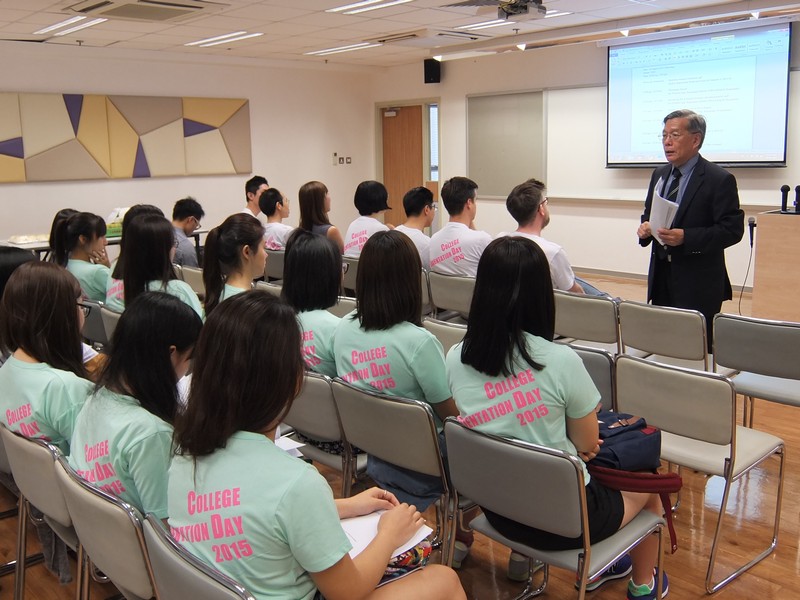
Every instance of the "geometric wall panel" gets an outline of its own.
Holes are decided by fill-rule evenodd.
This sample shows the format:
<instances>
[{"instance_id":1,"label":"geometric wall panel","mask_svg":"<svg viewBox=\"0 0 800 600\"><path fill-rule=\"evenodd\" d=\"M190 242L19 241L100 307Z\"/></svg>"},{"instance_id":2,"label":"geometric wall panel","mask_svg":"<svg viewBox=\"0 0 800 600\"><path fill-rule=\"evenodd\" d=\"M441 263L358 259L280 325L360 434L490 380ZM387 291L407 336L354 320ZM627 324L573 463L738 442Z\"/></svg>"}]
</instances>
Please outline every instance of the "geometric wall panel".
<instances>
[{"instance_id":1,"label":"geometric wall panel","mask_svg":"<svg viewBox=\"0 0 800 600\"><path fill-rule=\"evenodd\" d=\"M226 172L232 174L236 172L222 137L219 130L215 130L185 138L187 169L194 173L203 174L218 173L223 162L227 161L228 167Z\"/></svg>"},{"instance_id":2,"label":"geometric wall panel","mask_svg":"<svg viewBox=\"0 0 800 600\"><path fill-rule=\"evenodd\" d=\"M245 99L160 97L22 93L0 93L0 183L15 182L199 175L204 174L243 174L252 172L249 102Z\"/></svg>"}]
</instances>

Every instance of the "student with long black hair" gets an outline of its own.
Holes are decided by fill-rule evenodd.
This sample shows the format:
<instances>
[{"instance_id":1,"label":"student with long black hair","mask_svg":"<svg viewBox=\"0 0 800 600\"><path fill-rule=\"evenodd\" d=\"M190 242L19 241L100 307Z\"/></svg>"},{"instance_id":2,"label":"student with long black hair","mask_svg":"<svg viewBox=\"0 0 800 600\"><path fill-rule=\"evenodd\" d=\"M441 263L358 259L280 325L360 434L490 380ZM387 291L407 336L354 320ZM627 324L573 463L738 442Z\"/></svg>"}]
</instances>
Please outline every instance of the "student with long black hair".
<instances>
[{"instance_id":1,"label":"student with long black hair","mask_svg":"<svg viewBox=\"0 0 800 600\"><path fill-rule=\"evenodd\" d=\"M84 364L80 333L84 319L80 287L74 276L57 264L33 261L22 264L13 272L6 285L0 305L0 346L12 353L0 369L0 412L7 427L28 437L49 439L67 455L76 417L92 389Z\"/></svg>"},{"instance_id":2,"label":"student with long black hair","mask_svg":"<svg viewBox=\"0 0 800 600\"><path fill-rule=\"evenodd\" d=\"M238 213L228 217L221 225L212 229L206 237L203 275L205 287L205 304L206 314L210 314L221 302L239 293L252 289L253 280L263 275L267 257L263 235L263 226L257 218L245 213Z\"/></svg>"},{"instance_id":3,"label":"student with long black hair","mask_svg":"<svg viewBox=\"0 0 800 600\"><path fill-rule=\"evenodd\" d=\"M173 229L171 223L162 216L150 213L140 215L132 219L123 234L126 244L116 269L123 273L122 280L114 278L110 279L106 295L106 304L112 310L120 312L124 311L126 303L131 302L139 295L147 291L162 291L177 297L192 307L199 316L203 317L203 309L196 294L188 284L177 279L172 265L173 241Z\"/></svg>"},{"instance_id":4,"label":"student with long black hair","mask_svg":"<svg viewBox=\"0 0 800 600\"><path fill-rule=\"evenodd\" d=\"M275 429L300 389L304 370L301 352L301 335L291 307L266 291L256 290L238 295L215 308L204 327L196 347L190 396L186 412L179 416L175 429L177 452L169 471L169 524L173 535L186 549L240 582L259 600L273 598L316 599L322 594L327 600L464 599L464 592L453 571L439 565L428 566L377 589L393 549L408 540L424 521L414 507L399 503L392 494L376 487L350 498L334 500L328 482L312 467L274 445ZM339 522L340 518L363 515L383 509L376 538L354 560L349 557L350 544Z\"/></svg>"},{"instance_id":5,"label":"student with long black hair","mask_svg":"<svg viewBox=\"0 0 800 600\"><path fill-rule=\"evenodd\" d=\"M82 476L102 489L117 495L144 513L152 512L160 518L167 518L167 472L172 452L173 423L179 406L176 382L187 372L192 351L203 322L190 307L173 296L160 292L144 292L128 305L114 331L110 357L101 374L93 395L85 403L77 418L71 442L72 450L69 462Z\"/></svg>"},{"instance_id":6,"label":"student with long black hair","mask_svg":"<svg viewBox=\"0 0 800 600\"><path fill-rule=\"evenodd\" d=\"M579 356L568 346L554 343L555 308L549 263L541 248L530 239L517 236L499 238L488 245L480 259L465 339L451 349L447 357L448 380L461 413L462 422L481 431L559 449L588 460L598 452L599 436L596 412L600 396ZM609 537L644 509L660 515L662 509L657 495L615 491L598 484L584 467L590 534L592 544ZM582 540L565 538L522 525L485 509L486 517L496 529L511 539L540 548L553 550L579 548ZM654 568L657 556L657 539L653 536L631 551L632 575L628 589L628 598L655 598ZM625 577L631 572L631 560L625 557L589 585L593 590L609 580ZM487 410L511 395L531 399L525 406L513 402L514 409L486 421ZM663 596L668 592L667 576L663 574Z\"/></svg>"},{"instance_id":7,"label":"student with long black hair","mask_svg":"<svg viewBox=\"0 0 800 600\"><path fill-rule=\"evenodd\" d=\"M67 268L78 280L87 299L104 302L110 274L110 264L106 251L106 224L102 218L92 213L80 212L60 221L55 229L54 262Z\"/></svg>"},{"instance_id":8,"label":"student with long black hair","mask_svg":"<svg viewBox=\"0 0 800 600\"><path fill-rule=\"evenodd\" d=\"M327 187L320 181L311 181L301 186L298 195L298 200L300 208L300 220L299 227L318 235L324 235L336 244L341 254L344 250L344 242L341 232L334 226L330 222L328 215L331 209L331 198Z\"/></svg>"}]
</instances>

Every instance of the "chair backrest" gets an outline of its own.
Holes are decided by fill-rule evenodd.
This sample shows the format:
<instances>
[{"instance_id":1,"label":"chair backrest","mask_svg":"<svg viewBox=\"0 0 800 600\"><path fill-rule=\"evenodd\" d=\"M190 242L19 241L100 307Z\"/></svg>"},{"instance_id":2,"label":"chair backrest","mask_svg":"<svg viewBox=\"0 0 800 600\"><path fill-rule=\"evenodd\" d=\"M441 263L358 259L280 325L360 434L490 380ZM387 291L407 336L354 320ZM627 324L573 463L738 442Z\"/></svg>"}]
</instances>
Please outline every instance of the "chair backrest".
<instances>
[{"instance_id":1,"label":"chair backrest","mask_svg":"<svg viewBox=\"0 0 800 600\"><path fill-rule=\"evenodd\" d=\"M620 351L618 307L617 302L610 298L599 296L593 296L554 290L555 306L555 333L560 336L593 342L611 344L616 344L618 353Z\"/></svg>"},{"instance_id":2,"label":"chair backrest","mask_svg":"<svg viewBox=\"0 0 800 600\"><path fill-rule=\"evenodd\" d=\"M631 347L653 354L688 360L704 361L708 370L708 360L705 317L699 311L693 310L659 306L625 300L620 303L619 308L620 335L623 349Z\"/></svg>"},{"instance_id":3,"label":"chair backrest","mask_svg":"<svg viewBox=\"0 0 800 600\"><path fill-rule=\"evenodd\" d=\"M137 510L120 499L97 488L77 475L64 458L60 456L55 472L80 541L90 559L122 592L128 591L143 599L153 597L155 592L142 531L142 519Z\"/></svg>"},{"instance_id":4,"label":"chair backrest","mask_svg":"<svg viewBox=\"0 0 800 600\"><path fill-rule=\"evenodd\" d=\"M107 340L111 340L117 324L122 314L109 309L104 306L101 306L100 310Z\"/></svg>"},{"instance_id":5,"label":"chair backrest","mask_svg":"<svg viewBox=\"0 0 800 600\"><path fill-rule=\"evenodd\" d=\"M266 282L272 279L283 279L285 250L266 250L267 256L264 273Z\"/></svg>"},{"instance_id":6,"label":"chair backrest","mask_svg":"<svg viewBox=\"0 0 800 600\"><path fill-rule=\"evenodd\" d=\"M720 313L714 317L714 359L716 364L740 371L747 371L769 376L790 379L800 379L800 364L797 359L796 351L800 346L800 323L782 322Z\"/></svg>"},{"instance_id":7,"label":"chair backrest","mask_svg":"<svg viewBox=\"0 0 800 600\"><path fill-rule=\"evenodd\" d=\"M430 285L429 281L428 272L423 268L421 272L421 276L422 312L423 315L430 313L431 309L430 294Z\"/></svg>"},{"instance_id":8,"label":"chair backrest","mask_svg":"<svg viewBox=\"0 0 800 600\"><path fill-rule=\"evenodd\" d=\"M561 451L486 434L470 429L452 418L447 418L444 429L448 453L449 472L453 486L460 496L465 496L480 506L519 523L566 537L576 538L583 534L585 519L585 495L583 475L578 458Z\"/></svg>"},{"instance_id":9,"label":"chair backrest","mask_svg":"<svg viewBox=\"0 0 800 600\"><path fill-rule=\"evenodd\" d=\"M454 310L465 316L469 314L476 278L446 275L431 271L428 275L430 284L430 300L437 310Z\"/></svg>"},{"instance_id":10,"label":"chair backrest","mask_svg":"<svg viewBox=\"0 0 800 600\"><path fill-rule=\"evenodd\" d=\"M601 395L601 399L602 405L605 410L614 410L616 405L614 394L614 388L615 370L614 359L610 353L601 349L584 347L579 345L570 345L581 358L585 367Z\"/></svg>"},{"instance_id":11,"label":"chair backrest","mask_svg":"<svg viewBox=\"0 0 800 600\"><path fill-rule=\"evenodd\" d=\"M191 554L172 538L161 521L152 514L148 514L143 524L143 531L149 560L159 598L165 600L181 598L190 598L194 600L255 600L253 596L239 583L208 565Z\"/></svg>"},{"instance_id":12,"label":"chair backrest","mask_svg":"<svg viewBox=\"0 0 800 600\"><path fill-rule=\"evenodd\" d=\"M268 292L277 297L281 297L282 286L272 283L262 281L256 282L256 289L264 290Z\"/></svg>"},{"instance_id":13,"label":"chair backrest","mask_svg":"<svg viewBox=\"0 0 800 600\"><path fill-rule=\"evenodd\" d=\"M736 393L729 379L717 374L674 367L625 355L619 355L616 359L616 398L618 411L644 417L649 424L673 434L721 445L731 444L735 440L736 410Z\"/></svg>"},{"instance_id":14,"label":"chair backrest","mask_svg":"<svg viewBox=\"0 0 800 600\"><path fill-rule=\"evenodd\" d=\"M426 317L422 320L423 327L436 336L436 337L442 345L445 356L453 346L462 341L466 332L467 326Z\"/></svg>"},{"instance_id":15,"label":"chair backrest","mask_svg":"<svg viewBox=\"0 0 800 600\"><path fill-rule=\"evenodd\" d=\"M203 279L203 271L199 268L183 266L182 269L183 279L192 289L197 295L201 297L205 295L205 287Z\"/></svg>"},{"instance_id":16,"label":"chair backrest","mask_svg":"<svg viewBox=\"0 0 800 600\"><path fill-rule=\"evenodd\" d=\"M342 286L343 289L356 290L356 284L359 258L348 257L344 256L342 258L343 264L348 264L347 270L343 273Z\"/></svg>"},{"instance_id":17,"label":"chair backrest","mask_svg":"<svg viewBox=\"0 0 800 600\"><path fill-rule=\"evenodd\" d=\"M108 340L101 313L101 309L102 303L93 301L87 299L82 301L83 305L89 308L89 312L85 319L82 331L82 336L91 342L103 345L108 345Z\"/></svg>"},{"instance_id":18,"label":"chair backrest","mask_svg":"<svg viewBox=\"0 0 800 600\"><path fill-rule=\"evenodd\" d=\"M183 269L182 265L176 264L177 263L172 263L172 267L174 272L176 276L179 280L184 281L183 270L181 269Z\"/></svg>"},{"instance_id":19,"label":"chair backrest","mask_svg":"<svg viewBox=\"0 0 800 600\"><path fill-rule=\"evenodd\" d=\"M427 403L409 399L386 396L359 389L337 378L332 381L333 394L340 417L343 431L348 442L370 454L398 466L429 475L442 477L444 489L447 489L439 447L438 436L431 407Z\"/></svg>"},{"instance_id":20,"label":"chair backrest","mask_svg":"<svg viewBox=\"0 0 800 600\"><path fill-rule=\"evenodd\" d=\"M56 477L55 462L60 455L59 450L43 440L26 438L7 429L4 425L0 425L0 433L14 481L23 495L46 516L65 527L72 526L72 520Z\"/></svg>"},{"instance_id":21,"label":"chair backrest","mask_svg":"<svg viewBox=\"0 0 800 600\"><path fill-rule=\"evenodd\" d=\"M329 442L341 441L343 437L338 414L331 389L331 380L324 375L307 371L304 380L304 384L299 395L294 400L290 410L282 421L309 437L318 441Z\"/></svg>"},{"instance_id":22,"label":"chair backrest","mask_svg":"<svg viewBox=\"0 0 800 600\"><path fill-rule=\"evenodd\" d=\"M356 309L356 299L344 296L339 296L337 303L327 309L331 313L341 318L348 314Z\"/></svg>"}]
</instances>

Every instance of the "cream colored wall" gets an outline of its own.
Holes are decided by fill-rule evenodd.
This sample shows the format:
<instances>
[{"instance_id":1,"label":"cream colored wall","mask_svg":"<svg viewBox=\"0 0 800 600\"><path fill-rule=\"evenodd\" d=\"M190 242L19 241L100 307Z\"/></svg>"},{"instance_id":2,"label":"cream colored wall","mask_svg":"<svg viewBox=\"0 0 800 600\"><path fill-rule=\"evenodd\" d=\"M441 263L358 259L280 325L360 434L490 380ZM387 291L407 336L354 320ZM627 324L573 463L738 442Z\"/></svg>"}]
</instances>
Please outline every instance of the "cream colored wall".
<instances>
[{"instance_id":1,"label":"cream colored wall","mask_svg":"<svg viewBox=\"0 0 800 600\"><path fill-rule=\"evenodd\" d=\"M331 222L344 229L356 215L351 199L357 182L374 177L374 130L369 69L325 70L268 65L252 61L205 58L188 60L186 56L90 48L0 42L0 91L10 91L250 98L253 173L261 174L290 198L292 212L288 222L295 225L300 217L295 195L304 182L317 178L329 187L333 200ZM0 186L0 240L12 235L47 232L54 213L65 206L107 216L114 207L144 202L158 205L169 217L175 200L190 194L198 199L207 213L202 225L211 227L244 207L244 183L249 175L186 177L127 180L6 184ZM332 153L352 157L352 165L332 166Z\"/></svg>"},{"instance_id":2,"label":"cream colored wall","mask_svg":"<svg viewBox=\"0 0 800 600\"><path fill-rule=\"evenodd\" d=\"M436 97L440 100L440 181L452 176L467 174L467 128L466 109L468 96L529 90L543 90L545 95L547 164L546 173L552 221L546 232L547 237L565 246L573 266L643 275L647 272L649 251L639 248L635 234L650 174L650 169L605 169L605 112L606 50L590 43L446 62L442 66L442 83L424 85L421 64L390 68L374 78L374 96L377 103ZM747 217L778 206L780 199L779 188L784 182L794 186L800 182L800 136L792 135L800 118L800 79L793 72L790 97L788 167L768 169L734 169ZM493 234L513 229L515 225L507 213L502 198L480 198L477 225ZM746 231L743 241L726 252L733 286L744 283L749 254L749 243ZM519 182L509 182L508 191ZM752 270L746 284L752 285ZM653 123L656 134L661 123Z\"/></svg>"}]
</instances>

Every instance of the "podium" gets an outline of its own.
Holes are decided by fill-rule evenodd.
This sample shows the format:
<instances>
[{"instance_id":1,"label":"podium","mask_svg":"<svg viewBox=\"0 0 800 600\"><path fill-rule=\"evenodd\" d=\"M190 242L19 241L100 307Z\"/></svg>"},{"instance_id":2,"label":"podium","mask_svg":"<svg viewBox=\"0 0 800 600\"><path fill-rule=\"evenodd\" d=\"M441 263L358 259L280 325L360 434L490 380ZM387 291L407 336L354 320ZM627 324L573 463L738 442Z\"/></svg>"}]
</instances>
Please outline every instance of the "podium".
<instances>
[{"instance_id":1,"label":"podium","mask_svg":"<svg viewBox=\"0 0 800 600\"><path fill-rule=\"evenodd\" d=\"M800 214L783 214L779 211L769 211L758 215L757 222L752 312L753 317L787 321L800 322Z\"/></svg>"}]
</instances>

